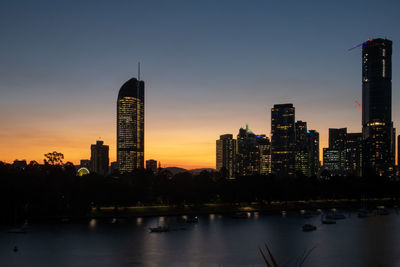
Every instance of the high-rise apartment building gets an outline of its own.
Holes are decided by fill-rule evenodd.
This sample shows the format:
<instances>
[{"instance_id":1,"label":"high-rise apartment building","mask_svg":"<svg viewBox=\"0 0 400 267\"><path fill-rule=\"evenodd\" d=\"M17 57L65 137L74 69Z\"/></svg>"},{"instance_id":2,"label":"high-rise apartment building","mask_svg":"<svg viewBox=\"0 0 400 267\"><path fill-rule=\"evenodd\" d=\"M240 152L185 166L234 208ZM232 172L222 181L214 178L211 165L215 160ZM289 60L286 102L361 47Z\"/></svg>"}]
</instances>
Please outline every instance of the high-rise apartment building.
<instances>
[{"instance_id":1,"label":"high-rise apartment building","mask_svg":"<svg viewBox=\"0 0 400 267\"><path fill-rule=\"evenodd\" d=\"M305 140L307 145L307 149L309 152L309 172L310 176L317 175L319 171L320 167L319 146L319 133L315 130L308 130L306 134L306 138Z\"/></svg>"},{"instance_id":2,"label":"high-rise apartment building","mask_svg":"<svg viewBox=\"0 0 400 267\"><path fill-rule=\"evenodd\" d=\"M118 168L121 173L129 172L139 168L144 168L144 82L135 78L132 78L125 83L120 89L117 102L117 156Z\"/></svg>"},{"instance_id":3,"label":"high-rise apartment building","mask_svg":"<svg viewBox=\"0 0 400 267\"><path fill-rule=\"evenodd\" d=\"M304 175L308 176L312 176L317 174L319 170L320 165L319 158L319 133L314 130L307 131L307 123L302 121L298 121L295 123L296 135L296 140L295 163L295 171Z\"/></svg>"},{"instance_id":4,"label":"high-rise apartment building","mask_svg":"<svg viewBox=\"0 0 400 267\"><path fill-rule=\"evenodd\" d=\"M92 144L91 147L90 171L103 175L107 175L108 174L109 162L109 146L105 145L103 141L96 141L96 144Z\"/></svg>"},{"instance_id":5,"label":"high-rise apartment building","mask_svg":"<svg viewBox=\"0 0 400 267\"><path fill-rule=\"evenodd\" d=\"M361 176L362 174L362 133L347 133L346 144L346 169L348 174L352 174L357 176Z\"/></svg>"},{"instance_id":6,"label":"high-rise apartment building","mask_svg":"<svg viewBox=\"0 0 400 267\"><path fill-rule=\"evenodd\" d=\"M334 149L343 150L345 149L347 133L347 128L329 128L329 148Z\"/></svg>"},{"instance_id":7,"label":"high-rise apartment building","mask_svg":"<svg viewBox=\"0 0 400 267\"><path fill-rule=\"evenodd\" d=\"M271 170L270 157L270 142L268 138L264 135L256 135L246 127L246 129L240 127L237 137L237 143L236 166L236 174L239 176L257 175L260 174L264 175L269 174Z\"/></svg>"},{"instance_id":8,"label":"high-rise apartment building","mask_svg":"<svg viewBox=\"0 0 400 267\"><path fill-rule=\"evenodd\" d=\"M394 160L394 149L392 113L392 86L391 82L392 76L392 41L385 39L378 38L369 40L364 43L362 47L362 132L364 141L363 156L363 165L364 173L375 173L378 175L389 175L393 172Z\"/></svg>"},{"instance_id":9,"label":"high-rise apartment building","mask_svg":"<svg viewBox=\"0 0 400 267\"><path fill-rule=\"evenodd\" d=\"M338 165L339 166L335 167L335 170L339 170L339 172L344 173L346 170L346 148L347 132L347 128L329 128L329 149L334 150L338 150L339 156L339 160Z\"/></svg>"},{"instance_id":10,"label":"high-rise apartment building","mask_svg":"<svg viewBox=\"0 0 400 267\"><path fill-rule=\"evenodd\" d=\"M271 144L269 138L264 135L257 135L258 147L259 151L260 163L259 174L263 175L267 175L272 173L271 166Z\"/></svg>"},{"instance_id":11,"label":"high-rise apartment building","mask_svg":"<svg viewBox=\"0 0 400 267\"><path fill-rule=\"evenodd\" d=\"M310 154L307 148L306 138L307 128L307 123L302 121L297 121L295 124L295 137L296 141L295 158L295 170L297 173L301 173L307 176L310 176L309 162L310 160Z\"/></svg>"},{"instance_id":12,"label":"high-rise apartment building","mask_svg":"<svg viewBox=\"0 0 400 267\"><path fill-rule=\"evenodd\" d=\"M297 121L295 124L295 134L296 142L297 150L305 145L305 140L307 132L307 123L302 121Z\"/></svg>"},{"instance_id":13,"label":"high-rise apartment building","mask_svg":"<svg viewBox=\"0 0 400 267\"><path fill-rule=\"evenodd\" d=\"M216 140L216 167L217 171L220 171L223 167L227 171L229 178L233 178L235 175L235 168L236 146L236 140L234 139L232 134L224 134L226 135L221 135L219 140Z\"/></svg>"},{"instance_id":14,"label":"high-rise apartment building","mask_svg":"<svg viewBox=\"0 0 400 267\"><path fill-rule=\"evenodd\" d=\"M295 151L296 147L295 130L295 109L292 104L276 104L271 110L271 150L272 172L278 175L290 175L295 173Z\"/></svg>"}]
</instances>

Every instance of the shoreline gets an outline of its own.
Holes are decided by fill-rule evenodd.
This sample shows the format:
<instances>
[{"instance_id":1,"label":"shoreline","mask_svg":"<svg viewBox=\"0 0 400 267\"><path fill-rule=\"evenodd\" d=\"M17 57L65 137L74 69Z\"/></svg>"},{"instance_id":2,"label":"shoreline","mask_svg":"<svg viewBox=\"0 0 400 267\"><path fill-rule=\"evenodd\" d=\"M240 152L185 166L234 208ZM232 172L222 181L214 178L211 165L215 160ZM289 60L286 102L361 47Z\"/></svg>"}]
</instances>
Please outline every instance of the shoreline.
<instances>
[{"instance_id":1,"label":"shoreline","mask_svg":"<svg viewBox=\"0 0 400 267\"><path fill-rule=\"evenodd\" d=\"M113 207L102 207L98 209L94 208L86 215L78 216L42 216L27 218L26 220L30 222L70 222L97 219L101 220L122 219L130 219L142 217L179 216L192 216L212 214L231 215L242 212L256 212L267 215L275 215L280 214L284 211L289 212L299 212L300 210L315 211L318 209L325 210L329 210L334 208L340 210L355 211L362 208L376 209L377 206L384 206L390 208L395 208L400 206L400 200L385 199L355 200L346 199L336 200L320 200L304 201L272 202L268 204L253 203L247 204L242 203L232 204L203 204L197 206L193 205L175 206L169 205L118 207L117 210Z\"/></svg>"}]
</instances>

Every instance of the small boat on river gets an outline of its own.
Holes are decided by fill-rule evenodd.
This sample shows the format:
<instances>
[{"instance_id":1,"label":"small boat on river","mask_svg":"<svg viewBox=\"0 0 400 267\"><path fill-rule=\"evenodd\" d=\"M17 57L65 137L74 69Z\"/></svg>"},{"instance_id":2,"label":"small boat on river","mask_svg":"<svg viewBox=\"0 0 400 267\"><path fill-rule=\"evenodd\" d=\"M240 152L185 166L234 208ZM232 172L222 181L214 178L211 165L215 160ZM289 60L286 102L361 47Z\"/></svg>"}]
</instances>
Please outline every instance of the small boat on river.
<instances>
[{"instance_id":1,"label":"small boat on river","mask_svg":"<svg viewBox=\"0 0 400 267\"><path fill-rule=\"evenodd\" d=\"M315 226L310 224L306 224L302 226L302 230L305 232L314 231L318 228Z\"/></svg>"},{"instance_id":2,"label":"small boat on river","mask_svg":"<svg viewBox=\"0 0 400 267\"><path fill-rule=\"evenodd\" d=\"M190 216L184 221L187 223L197 223L198 221L198 216Z\"/></svg>"},{"instance_id":3,"label":"small boat on river","mask_svg":"<svg viewBox=\"0 0 400 267\"><path fill-rule=\"evenodd\" d=\"M340 213L332 213L327 215L326 214L326 218L332 220L337 220L346 219L346 216L344 214Z\"/></svg>"},{"instance_id":4,"label":"small boat on river","mask_svg":"<svg viewBox=\"0 0 400 267\"><path fill-rule=\"evenodd\" d=\"M336 221L331 219L328 219L321 217L321 223L324 224L336 224Z\"/></svg>"},{"instance_id":5,"label":"small boat on river","mask_svg":"<svg viewBox=\"0 0 400 267\"><path fill-rule=\"evenodd\" d=\"M169 232L170 230L170 228L165 226L160 226L156 227L150 227L149 229L151 233Z\"/></svg>"}]
</instances>

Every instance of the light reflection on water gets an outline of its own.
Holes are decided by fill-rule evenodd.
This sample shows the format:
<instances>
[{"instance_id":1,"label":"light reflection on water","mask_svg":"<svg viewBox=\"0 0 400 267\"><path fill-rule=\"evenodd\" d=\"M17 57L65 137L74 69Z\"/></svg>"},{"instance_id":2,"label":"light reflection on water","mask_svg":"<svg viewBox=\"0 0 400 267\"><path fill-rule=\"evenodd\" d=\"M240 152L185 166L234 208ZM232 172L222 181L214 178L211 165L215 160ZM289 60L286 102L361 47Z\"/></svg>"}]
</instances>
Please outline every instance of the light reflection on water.
<instances>
[{"instance_id":1,"label":"light reflection on water","mask_svg":"<svg viewBox=\"0 0 400 267\"><path fill-rule=\"evenodd\" d=\"M215 220L215 214L209 214L209 218L211 221Z\"/></svg>"},{"instance_id":2,"label":"light reflection on water","mask_svg":"<svg viewBox=\"0 0 400 267\"><path fill-rule=\"evenodd\" d=\"M97 223L96 219L91 219L89 222L89 227L90 229L94 229L96 227L96 223Z\"/></svg>"},{"instance_id":3,"label":"light reflection on water","mask_svg":"<svg viewBox=\"0 0 400 267\"><path fill-rule=\"evenodd\" d=\"M266 242L280 263L292 266L305 251L315 247L304 266L400 266L400 217L393 210L389 216L377 216L361 219L354 213L346 214L348 218L340 221L335 225L322 225L320 216L304 219L298 212L288 212L284 219L281 215L267 216L255 212L247 219L233 219L229 217L214 214L199 216L199 223L185 223L183 216L140 218L129 220L120 220L116 223L93 219L84 224L75 223L46 225L42 224L29 225L28 234L8 234L6 228L0 228L0 252L1 266L141 266L265 266L258 250ZM149 233L148 228L163 223L173 226L173 230L166 233ZM317 231L305 233L301 231L301 226L306 223L311 223L317 226ZM18 252L13 252L14 246L18 246Z\"/></svg>"}]
</instances>

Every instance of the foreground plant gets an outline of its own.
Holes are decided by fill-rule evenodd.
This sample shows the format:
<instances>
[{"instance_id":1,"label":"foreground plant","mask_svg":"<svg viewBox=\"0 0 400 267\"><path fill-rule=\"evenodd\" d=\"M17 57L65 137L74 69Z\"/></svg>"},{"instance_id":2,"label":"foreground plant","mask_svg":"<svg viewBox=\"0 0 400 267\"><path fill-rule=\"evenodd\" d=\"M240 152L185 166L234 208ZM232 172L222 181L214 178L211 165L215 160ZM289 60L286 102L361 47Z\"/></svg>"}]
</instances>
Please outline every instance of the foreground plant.
<instances>
[{"instance_id":1,"label":"foreground plant","mask_svg":"<svg viewBox=\"0 0 400 267\"><path fill-rule=\"evenodd\" d=\"M266 243L265 242L266 252L267 252L271 262L271 264L268 260L265 254L261 248L259 248L259 250L264 260L264 261L268 267L277 267L279 266L277 262ZM308 250L305 250L301 257L298 258L294 265L295 266L302 267L305 261L311 253L316 247L314 245L314 247Z\"/></svg>"}]
</instances>

